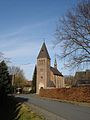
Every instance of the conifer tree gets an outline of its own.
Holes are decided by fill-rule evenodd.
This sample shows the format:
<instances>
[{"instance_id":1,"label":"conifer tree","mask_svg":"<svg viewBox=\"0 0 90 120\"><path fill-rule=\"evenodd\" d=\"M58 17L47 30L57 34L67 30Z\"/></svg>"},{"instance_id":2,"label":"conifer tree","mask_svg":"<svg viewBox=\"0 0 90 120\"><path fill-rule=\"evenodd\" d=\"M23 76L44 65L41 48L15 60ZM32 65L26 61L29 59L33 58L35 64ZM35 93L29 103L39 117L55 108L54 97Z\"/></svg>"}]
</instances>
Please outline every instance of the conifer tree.
<instances>
[{"instance_id":1,"label":"conifer tree","mask_svg":"<svg viewBox=\"0 0 90 120\"><path fill-rule=\"evenodd\" d=\"M32 87L32 93L36 93L36 82L37 70L35 65L34 73L33 74Z\"/></svg>"},{"instance_id":2,"label":"conifer tree","mask_svg":"<svg viewBox=\"0 0 90 120\"><path fill-rule=\"evenodd\" d=\"M7 95L10 91L11 86L9 74L7 65L6 64L3 60L0 64L0 95Z\"/></svg>"}]
</instances>

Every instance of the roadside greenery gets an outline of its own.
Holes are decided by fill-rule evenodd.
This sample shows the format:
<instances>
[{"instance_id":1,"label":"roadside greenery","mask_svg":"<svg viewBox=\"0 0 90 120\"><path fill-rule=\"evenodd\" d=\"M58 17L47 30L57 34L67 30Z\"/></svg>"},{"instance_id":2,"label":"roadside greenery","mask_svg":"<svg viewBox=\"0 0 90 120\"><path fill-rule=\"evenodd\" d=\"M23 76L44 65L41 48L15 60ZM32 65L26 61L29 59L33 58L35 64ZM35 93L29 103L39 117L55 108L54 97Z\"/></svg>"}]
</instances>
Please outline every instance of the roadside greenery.
<instances>
[{"instance_id":1,"label":"roadside greenery","mask_svg":"<svg viewBox=\"0 0 90 120\"><path fill-rule=\"evenodd\" d=\"M27 105L23 104L21 105L21 108L19 112L18 116L20 116L20 118L18 120L45 120L43 116L40 116L35 113ZM21 115L21 116L20 115Z\"/></svg>"},{"instance_id":2,"label":"roadside greenery","mask_svg":"<svg viewBox=\"0 0 90 120\"><path fill-rule=\"evenodd\" d=\"M23 88L26 83L26 78L25 78L23 70L18 67L14 66L9 67L11 66L8 67L9 73L11 76L12 74L13 81L13 85L15 88L19 87Z\"/></svg>"},{"instance_id":3,"label":"roadside greenery","mask_svg":"<svg viewBox=\"0 0 90 120\"><path fill-rule=\"evenodd\" d=\"M3 101L1 106L0 104L0 120L46 120L42 117L44 116L40 116L33 112L30 108L31 107L29 107L23 103L28 100L26 99L20 98L16 98L12 96L8 96L4 101L4 103Z\"/></svg>"},{"instance_id":4,"label":"roadside greenery","mask_svg":"<svg viewBox=\"0 0 90 120\"><path fill-rule=\"evenodd\" d=\"M36 66L35 66L33 75L32 84L32 88L31 93L36 93L36 82L37 70Z\"/></svg>"},{"instance_id":5,"label":"roadside greenery","mask_svg":"<svg viewBox=\"0 0 90 120\"><path fill-rule=\"evenodd\" d=\"M26 99L24 99L16 98L8 93L11 93L12 87L12 79L10 79L10 71L7 70L9 70L7 64L6 65L5 61L1 61L0 64L0 120L44 120L44 118L43 117L38 115L31 110L28 106L23 103L28 100ZM14 81L14 82L16 86L21 87L26 83L24 82L25 80L23 73L24 72L19 69L19 68L16 68L12 70L11 68L11 71L15 70L15 73L17 73L15 77L17 78L15 79L13 79L17 81Z\"/></svg>"},{"instance_id":6,"label":"roadside greenery","mask_svg":"<svg viewBox=\"0 0 90 120\"><path fill-rule=\"evenodd\" d=\"M1 96L0 100L3 96L6 96L9 92L10 94L11 87L11 83L9 74L7 65L6 65L5 61L1 61L3 62L0 62L0 98Z\"/></svg>"}]
</instances>

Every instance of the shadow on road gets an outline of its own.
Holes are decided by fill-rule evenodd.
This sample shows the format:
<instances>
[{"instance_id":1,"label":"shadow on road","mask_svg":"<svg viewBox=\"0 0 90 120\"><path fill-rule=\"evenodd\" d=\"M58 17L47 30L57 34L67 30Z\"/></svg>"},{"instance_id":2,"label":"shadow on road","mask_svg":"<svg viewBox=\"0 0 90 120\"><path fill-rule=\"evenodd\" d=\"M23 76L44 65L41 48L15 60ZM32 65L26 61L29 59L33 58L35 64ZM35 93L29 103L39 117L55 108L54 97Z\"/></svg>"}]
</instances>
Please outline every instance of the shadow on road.
<instances>
[{"instance_id":1,"label":"shadow on road","mask_svg":"<svg viewBox=\"0 0 90 120\"><path fill-rule=\"evenodd\" d=\"M20 97L15 98L14 96L7 96L9 97L5 97L1 100L0 101L0 120L19 120L19 119L21 115L20 116L19 112L21 108L21 105L26 101L28 101L28 99L24 98L18 98Z\"/></svg>"}]
</instances>

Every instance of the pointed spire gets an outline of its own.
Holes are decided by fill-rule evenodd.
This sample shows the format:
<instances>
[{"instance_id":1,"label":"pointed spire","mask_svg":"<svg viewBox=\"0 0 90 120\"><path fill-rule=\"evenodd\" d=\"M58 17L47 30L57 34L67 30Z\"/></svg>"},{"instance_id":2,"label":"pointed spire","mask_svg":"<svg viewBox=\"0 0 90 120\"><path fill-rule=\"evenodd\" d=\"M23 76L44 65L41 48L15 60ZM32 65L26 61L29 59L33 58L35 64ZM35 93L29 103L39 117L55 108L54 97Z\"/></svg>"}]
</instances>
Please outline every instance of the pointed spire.
<instances>
[{"instance_id":1,"label":"pointed spire","mask_svg":"<svg viewBox=\"0 0 90 120\"><path fill-rule=\"evenodd\" d=\"M45 43L44 41L40 51L38 56L37 59L42 58L46 58L50 59L50 57L48 53L47 48Z\"/></svg>"},{"instance_id":2,"label":"pointed spire","mask_svg":"<svg viewBox=\"0 0 90 120\"><path fill-rule=\"evenodd\" d=\"M43 38L43 43L45 43L45 38Z\"/></svg>"},{"instance_id":3,"label":"pointed spire","mask_svg":"<svg viewBox=\"0 0 90 120\"><path fill-rule=\"evenodd\" d=\"M55 55L54 65L54 69L55 67L57 70L57 65L56 54Z\"/></svg>"}]
</instances>

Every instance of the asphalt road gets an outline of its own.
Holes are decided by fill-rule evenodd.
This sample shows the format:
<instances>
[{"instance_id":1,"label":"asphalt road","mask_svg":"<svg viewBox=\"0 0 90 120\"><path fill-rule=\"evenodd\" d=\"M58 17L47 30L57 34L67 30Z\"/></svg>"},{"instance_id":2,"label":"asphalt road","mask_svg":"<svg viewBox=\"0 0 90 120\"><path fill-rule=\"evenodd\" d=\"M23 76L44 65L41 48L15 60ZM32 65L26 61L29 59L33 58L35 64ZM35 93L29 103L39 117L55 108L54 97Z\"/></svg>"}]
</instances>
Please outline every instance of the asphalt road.
<instances>
[{"instance_id":1,"label":"asphalt road","mask_svg":"<svg viewBox=\"0 0 90 120\"><path fill-rule=\"evenodd\" d=\"M49 112L58 116L59 116L65 120L90 120L90 107L76 105L68 103L56 101L52 100L46 99L41 98L36 95L19 95L18 97L27 99L27 103L37 106Z\"/></svg>"}]
</instances>

